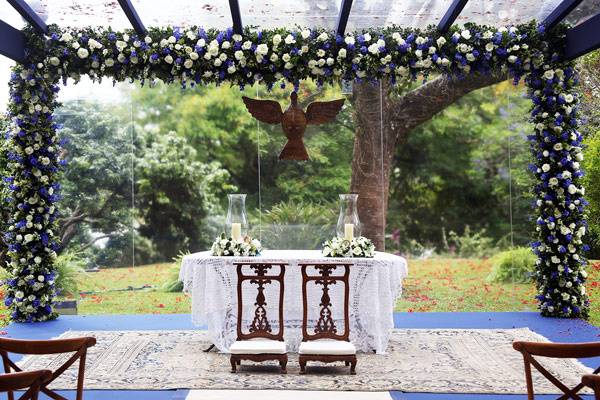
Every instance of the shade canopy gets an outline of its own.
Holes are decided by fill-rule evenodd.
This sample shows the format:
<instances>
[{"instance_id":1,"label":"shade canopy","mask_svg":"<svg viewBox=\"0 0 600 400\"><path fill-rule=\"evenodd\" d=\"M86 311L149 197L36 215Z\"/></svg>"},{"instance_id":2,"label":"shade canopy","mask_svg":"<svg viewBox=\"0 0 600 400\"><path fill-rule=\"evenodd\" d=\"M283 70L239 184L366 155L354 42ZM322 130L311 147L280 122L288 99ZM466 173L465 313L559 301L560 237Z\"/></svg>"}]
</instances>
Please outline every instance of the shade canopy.
<instances>
[{"instance_id":1,"label":"shade canopy","mask_svg":"<svg viewBox=\"0 0 600 400\"><path fill-rule=\"evenodd\" d=\"M342 0L271 0L267 1L249 0L238 0L243 24L266 28L295 26L320 27L332 29L336 27ZM350 31L387 26L394 24L407 27L425 27L431 24L438 24L453 2L452 0L355 0L352 5L346 30ZM130 0L145 26L181 26L198 25L207 28L224 28L233 26L229 3L221 0ZM116 30L132 27L117 0L36 0L28 2L36 12L50 24L79 27L90 26L110 26ZM559 4L562 0L469 0L455 22L461 24L471 22L498 26L522 23L535 19L539 21L544 20ZM600 0L584 0L565 20L575 25L585 20L600 8ZM5 0L0 5L0 19L19 29L25 25L23 19Z\"/></svg>"}]
</instances>

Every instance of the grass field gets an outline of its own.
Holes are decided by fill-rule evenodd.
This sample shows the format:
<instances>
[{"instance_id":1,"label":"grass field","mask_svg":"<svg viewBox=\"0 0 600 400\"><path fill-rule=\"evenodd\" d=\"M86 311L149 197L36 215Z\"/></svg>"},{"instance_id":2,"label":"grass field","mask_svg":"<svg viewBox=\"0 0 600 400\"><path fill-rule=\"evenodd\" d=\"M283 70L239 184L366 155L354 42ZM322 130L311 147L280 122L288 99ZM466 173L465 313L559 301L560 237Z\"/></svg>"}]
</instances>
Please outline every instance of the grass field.
<instances>
[{"instance_id":1,"label":"grass field","mask_svg":"<svg viewBox=\"0 0 600 400\"><path fill-rule=\"evenodd\" d=\"M535 289L532 284L490 284L485 281L491 267L489 261L472 259L435 259L424 260L409 260L409 276L403 284L403 294L396 306L397 311L419 312L428 311L536 311L536 303L534 299ZM79 291L91 293L80 295L79 314L109 314L188 313L190 309L190 299L183 293L166 293L161 289L162 285L177 273L178 266L171 264L155 264L142 267L106 269L93 273L81 274ZM590 320L595 325L600 325L600 310L596 304L600 304L600 262L593 262L589 269L588 290L592 303L592 312ZM129 287L139 288L144 286L153 287L141 290L125 290Z\"/></svg>"}]
</instances>

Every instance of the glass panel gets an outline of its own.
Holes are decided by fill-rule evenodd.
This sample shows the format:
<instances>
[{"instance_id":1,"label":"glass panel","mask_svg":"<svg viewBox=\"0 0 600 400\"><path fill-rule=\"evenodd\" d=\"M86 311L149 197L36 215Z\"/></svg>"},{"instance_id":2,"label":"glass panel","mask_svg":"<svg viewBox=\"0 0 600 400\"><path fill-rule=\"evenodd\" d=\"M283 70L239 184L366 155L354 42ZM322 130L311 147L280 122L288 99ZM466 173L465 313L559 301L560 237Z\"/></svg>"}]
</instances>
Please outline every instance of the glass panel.
<instances>
[{"instance_id":1,"label":"glass panel","mask_svg":"<svg viewBox=\"0 0 600 400\"><path fill-rule=\"evenodd\" d=\"M388 26L393 24L404 27L426 27L431 24L437 24L452 3L452 0L421 0L399 1L371 0L357 1L353 6L348 23L348 31L365 29L383 26Z\"/></svg>"},{"instance_id":2,"label":"glass panel","mask_svg":"<svg viewBox=\"0 0 600 400\"><path fill-rule=\"evenodd\" d=\"M133 0L132 2L140 17L146 26L182 26L196 25L211 28L215 28L224 29L232 25L231 15L228 2L222 1L201 1L179 0L170 0L166 6L163 0ZM244 24L249 23L243 19Z\"/></svg>"},{"instance_id":3,"label":"glass panel","mask_svg":"<svg viewBox=\"0 0 600 400\"><path fill-rule=\"evenodd\" d=\"M475 22L474 23L498 26L503 25L526 23L533 19L541 21L553 11L560 2L560 0L544 0L540 1L520 0L470 0L457 20L457 23Z\"/></svg>"},{"instance_id":4,"label":"glass panel","mask_svg":"<svg viewBox=\"0 0 600 400\"><path fill-rule=\"evenodd\" d=\"M296 25L308 27L322 27L330 29L335 28L341 2L338 0L302 0L291 2L284 0L257 1L253 0L240 0L240 8L242 16L242 20L245 25L255 25L263 28L286 27L291 27Z\"/></svg>"},{"instance_id":5,"label":"glass panel","mask_svg":"<svg viewBox=\"0 0 600 400\"><path fill-rule=\"evenodd\" d=\"M278 156L287 143L280 124L270 125L260 122L258 128L260 155L260 189L257 194L259 201L258 217L263 245L270 249L321 249L322 242L332 238L335 234L339 210L338 196L349 191L353 140L352 106L347 101L335 122L319 125L309 125L304 135L304 144L310 158L309 161L278 160ZM301 82L298 94L299 105L305 110L308 105L314 101L326 101L343 98L339 87L318 88L313 81ZM269 94L262 86L258 91L247 95L256 98L278 100L284 111L289 106L292 87L275 90Z\"/></svg>"},{"instance_id":6,"label":"glass panel","mask_svg":"<svg viewBox=\"0 0 600 400\"><path fill-rule=\"evenodd\" d=\"M125 14L117 1L93 0L35 0L39 4L33 8L38 9L40 13L46 13L48 17L47 23L63 26L83 27L92 26L111 26L114 30L119 30L132 27Z\"/></svg>"},{"instance_id":7,"label":"glass panel","mask_svg":"<svg viewBox=\"0 0 600 400\"><path fill-rule=\"evenodd\" d=\"M134 255L133 196L133 169L131 103L125 85L115 89L110 85L97 85L84 80L76 86L68 86L60 92L59 101L63 104L56 110L56 122L63 126L59 131L68 164L62 180L62 191L60 233L64 249L61 255L71 263L78 262L87 269L111 267L130 267L135 264ZM80 287L80 290L100 291L113 288L99 287Z\"/></svg>"},{"instance_id":8,"label":"glass panel","mask_svg":"<svg viewBox=\"0 0 600 400\"><path fill-rule=\"evenodd\" d=\"M565 19L565 21L573 25L576 25L586 20L596 14L600 11L600 0L583 0Z\"/></svg>"},{"instance_id":9,"label":"glass panel","mask_svg":"<svg viewBox=\"0 0 600 400\"><path fill-rule=\"evenodd\" d=\"M9 24L18 29L20 29L25 26L25 22L17 11L6 1L2 1L0 4L0 20L1 20Z\"/></svg>"}]
</instances>

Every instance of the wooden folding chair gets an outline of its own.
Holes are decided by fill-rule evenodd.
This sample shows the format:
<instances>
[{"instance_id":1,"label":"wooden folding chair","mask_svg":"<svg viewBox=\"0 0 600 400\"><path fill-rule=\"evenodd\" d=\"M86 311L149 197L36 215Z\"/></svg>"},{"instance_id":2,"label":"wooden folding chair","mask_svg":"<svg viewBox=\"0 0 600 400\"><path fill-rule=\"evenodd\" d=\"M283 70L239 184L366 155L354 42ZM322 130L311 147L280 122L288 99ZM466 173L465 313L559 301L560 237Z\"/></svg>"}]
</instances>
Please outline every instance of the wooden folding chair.
<instances>
[{"instance_id":1,"label":"wooden folding chair","mask_svg":"<svg viewBox=\"0 0 600 400\"><path fill-rule=\"evenodd\" d=\"M596 400L600 400L600 376L596 375L584 375L582 379L582 384L591 388L594 390Z\"/></svg>"},{"instance_id":2,"label":"wooden folding chair","mask_svg":"<svg viewBox=\"0 0 600 400\"><path fill-rule=\"evenodd\" d=\"M554 358L588 358L600 356L600 342L594 343L576 343L572 344L528 342L517 341L513 343L513 348L518 351L523 355L528 396L528 400L534 400L534 392L531 368L531 364L548 380L565 394L557 398L561 400L566 399L583 400L577 393L586 385L580 383L571 389L566 386L540 364L540 362L534 358L534 356ZM600 372L600 366L592 373L597 374Z\"/></svg>"},{"instance_id":3,"label":"wooden folding chair","mask_svg":"<svg viewBox=\"0 0 600 400\"><path fill-rule=\"evenodd\" d=\"M8 392L10 397L13 391L24 389L27 389L23 395L19 399L26 400L24 399L38 400L39 394L42 386L48 383L52 377L52 372L49 370L36 370L38 371L19 372L0 375L0 392Z\"/></svg>"},{"instance_id":4,"label":"wooden folding chair","mask_svg":"<svg viewBox=\"0 0 600 400\"><path fill-rule=\"evenodd\" d=\"M88 348L96 345L96 339L92 337L81 337L81 338L46 340L21 340L4 338L0 338L0 353L3 363L5 372L10 373L11 369L17 372L23 372L9 357L9 353L28 355L44 355L66 353L74 353L66 362L52 373L50 380L41 385L40 391L55 400L67 400L66 398L49 389L48 385L66 371L66 370L79 359L76 400L83 400L83 389L85 365L86 357ZM15 400L12 391L8 391L8 400Z\"/></svg>"},{"instance_id":5,"label":"wooden folding chair","mask_svg":"<svg viewBox=\"0 0 600 400\"><path fill-rule=\"evenodd\" d=\"M269 360L279 361L282 373L287 373L286 367L288 360L286 345L283 338L284 328L283 306L284 302L284 287L285 263L234 263L237 268L237 300L238 304L237 323L237 340L230 348L231 355L230 360L232 372L236 373L236 366L241 364L242 359L258 362L263 362ZM278 313L278 332L274 334L267 313L267 304L264 292L265 286L277 282L279 286ZM254 317L248 328L248 333L243 332L243 286L244 282L257 286L257 293L254 303ZM268 272L274 267L279 267L279 273L269 275ZM244 267L254 270L253 274L244 274Z\"/></svg>"},{"instance_id":6,"label":"wooden folding chair","mask_svg":"<svg viewBox=\"0 0 600 400\"><path fill-rule=\"evenodd\" d=\"M349 276L351 264L335 263L321 263L317 264L300 264L302 275L303 319L302 330L303 340L299 348L299 362L301 369L301 373L305 373L308 360L329 363L339 361L344 362L346 366L351 366L350 373L355 375L357 362L355 346L349 340L350 329L349 324ZM319 306L319 316L315 326L311 328L313 333L309 333L307 288L310 283L322 286L322 293ZM338 328L333 317L333 307L329 293L330 285L343 284L343 309L344 329L342 333L338 333ZM312 266L318 275L309 275L306 270ZM343 274L333 274L339 268L343 268Z\"/></svg>"}]
</instances>

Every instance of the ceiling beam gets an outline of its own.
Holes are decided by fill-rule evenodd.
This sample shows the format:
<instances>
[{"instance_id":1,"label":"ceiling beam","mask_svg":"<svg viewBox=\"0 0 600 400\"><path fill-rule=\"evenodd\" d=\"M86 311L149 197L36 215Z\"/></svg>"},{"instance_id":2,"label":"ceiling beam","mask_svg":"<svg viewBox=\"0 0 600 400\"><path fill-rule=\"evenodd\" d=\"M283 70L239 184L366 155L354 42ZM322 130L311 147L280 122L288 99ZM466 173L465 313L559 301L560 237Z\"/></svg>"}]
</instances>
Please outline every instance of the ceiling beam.
<instances>
[{"instance_id":1,"label":"ceiling beam","mask_svg":"<svg viewBox=\"0 0 600 400\"><path fill-rule=\"evenodd\" d=\"M233 29L234 33L239 34L243 34L243 26L242 22L240 9L238 0L229 0L230 9L233 25Z\"/></svg>"},{"instance_id":2,"label":"ceiling beam","mask_svg":"<svg viewBox=\"0 0 600 400\"><path fill-rule=\"evenodd\" d=\"M141 36L146 34L147 31L138 14L130 0L117 0L130 22L137 34Z\"/></svg>"},{"instance_id":3,"label":"ceiling beam","mask_svg":"<svg viewBox=\"0 0 600 400\"><path fill-rule=\"evenodd\" d=\"M48 28L44 21L40 17L24 0L7 0L8 3L40 34L48 34Z\"/></svg>"},{"instance_id":4,"label":"ceiling beam","mask_svg":"<svg viewBox=\"0 0 600 400\"><path fill-rule=\"evenodd\" d=\"M563 0L546 18L542 23L548 31L553 28L566 18L568 14L576 8L583 0Z\"/></svg>"},{"instance_id":5,"label":"ceiling beam","mask_svg":"<svg viewBox=\"0 0 600 400\"><path fill-rule=\"evenodd\" d=\"M0 40L0 54L20 63L25 63L25 35L20 31L0 19L0 36L3 40Z\"/></svg>"},{"instance_id":6,"label":"ceiling beam","mask_svg":"<svg viewBox=\"0 0 600 400\"><path fill-rule=\"evenodd\" d=\"M580 24L568 30L566 35L565 56L568 60L571 60L588 53L596 49L600 48L600 13L597 14Z\"/></svg>"},{"instance_id":7,"label":"ceiling beam","mask_svg":"<svg viewBox=\"0 0 600 400\"><path fill-rule=\"evenodd\" d=\"M438 25L438 30L443 33L446 33L455 21L466 5L468 0L454 0L440 21Z\"/></svg>"},{"instance_id":8,"label":"ceiling beam","mask_svg":"<svg viewBox=\"0 0 600 400\"><path fill-rule=\"evenodd\" d=\"M339 36L344 36L351 9L353 0L342 0L342 2L338 18L336 31Z\"/></svg>"}]
</instances>

